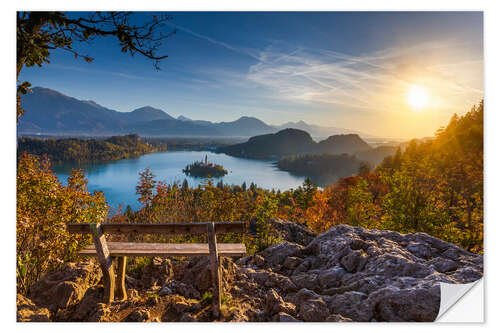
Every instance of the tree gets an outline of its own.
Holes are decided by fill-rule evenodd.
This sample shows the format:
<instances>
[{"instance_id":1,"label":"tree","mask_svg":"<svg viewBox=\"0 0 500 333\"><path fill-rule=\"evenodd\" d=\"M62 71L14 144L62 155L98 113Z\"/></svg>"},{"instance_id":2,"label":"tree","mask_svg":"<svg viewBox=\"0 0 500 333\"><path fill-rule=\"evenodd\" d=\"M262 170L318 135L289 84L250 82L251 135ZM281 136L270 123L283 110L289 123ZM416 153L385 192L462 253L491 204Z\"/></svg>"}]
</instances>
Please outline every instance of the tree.
<instances>
[{"instance_id":1,"label":"tree","mask_svg":"<svg viewBox=\"0 0 500 333\"><path fill-rule=\"evenodd\" d=\"M49 161L25 153L20 156L17 168L16 215L16 276L18 292L26 294L32 284L38 280L42 275L61 266L64 261L75 260L79 250L86 245L90 244L90 236L68 234L66 224L71 223L101 223L109 212L102 192L89 193L87 189L87 182L80 170L74 170L68 179L68 183L65 187L58 181L57 177L50 169Z\"/></svg>"},{"instance_id":2,"label":"tree","mask_svg":"<svg viewBox=\"0 0 500 333\"><path fill-rule=\"evenodd\" d=\"M364 161L362 162L361 162L359 167L358 170L358 175L365 175L369 173L371 169L371 167L369 163Z\"/></svg>"},{"instance_id":3,"label":"tree","mask_svg":"<svg viewBox=\"0 0 500 333\"><path fill-rule=\"evenodd\" d=\"M137 200L142 203L144 207L149 208L154 198L153 190L155 187L156 182L154 179L155 175L151 172L149 168L146 168L145 171L139 173L140 176L139 183L136 187L136 194L141 197Z\"/></svg>"},{"instance_id":4,"label":"tree","mask_svg":"<svg viewBox=\"0 0 500 333\"><path fill-rule=\"evenodd\" d=\"M279 242L281 237L274 233L271 224L271 219L275 217L278 209L278 203L277 199L266 196L260 198L259 202L256 206L255 211L255 215L257 227L256 229L258 238L257 241L257 250L261 251L270 246Z\"/></svg>"},{"instance_id":5,"label":"tree","mask_svg":"<svg viewBox=\"0 0 500 333\"><path fill-rule=\"evenodd\" d=\"M75 42L89 42L98 37L114 37L118 40L122 52L132 55L140 54L154 61L154 67L159 70L159 61L168 57L159 53L159 48L164 40L176 32L175 28L165 32L166 23L172 18L167 15L151 15L151 19L145 23L135 24L131 22L132 12L96 12L71 18L67 13L61 12L17 12L17 55L16 72L18 77L23 67L41 66L45 63L49 63L49 58L52 50L60 49L72 53L76 58L80 57L89 63L94 59L89 56L82 54L74 48ZM25 112L20 106L21 96L29 92L30 82L24 82L17 85L17 119Z\"/></svg>"}]
</instances>

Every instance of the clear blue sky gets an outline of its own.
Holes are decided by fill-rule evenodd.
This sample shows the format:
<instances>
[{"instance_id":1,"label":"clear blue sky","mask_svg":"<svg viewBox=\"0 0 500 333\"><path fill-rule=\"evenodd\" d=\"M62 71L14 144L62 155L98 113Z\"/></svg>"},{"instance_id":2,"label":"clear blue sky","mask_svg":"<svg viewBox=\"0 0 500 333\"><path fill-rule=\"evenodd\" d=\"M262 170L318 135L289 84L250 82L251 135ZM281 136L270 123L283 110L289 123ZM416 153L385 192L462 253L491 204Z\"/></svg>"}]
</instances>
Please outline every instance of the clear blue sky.
<instances>
[{"instance_id":1,"label":"clear blue sky","mask_svg":"<svg viewBox=\"0 0 500 333\"><path fill-rule=\"evenodd\" d=\"M172 12L172 24L178 27L178 33L167 40L161 51L170 56L160 63L162 71L155 71L152 61L138 55L133 57L120 52L117 42L108 38L76 46L78 50L95 58L91 64L62 51L56 51L42 68L24 68L19 79L31 81L32 85L51 88L80 99L91 100L109 108L125 112L147 105L159 108L176 117L182 115L195 119L230 121L244 115L257 117L271 124L302 120L315 124L349 128L385 137L418 137L430 135L455 112L462 114L483 97L483 13L416 12L408 13L386 12L313 12L309 13L209 12ZM407 94L414 86L423 87L427 96L425 106L416 110L407 102ZM136 20L141 21L146 13L138 13Z\"/></svg>"}]
</instances>

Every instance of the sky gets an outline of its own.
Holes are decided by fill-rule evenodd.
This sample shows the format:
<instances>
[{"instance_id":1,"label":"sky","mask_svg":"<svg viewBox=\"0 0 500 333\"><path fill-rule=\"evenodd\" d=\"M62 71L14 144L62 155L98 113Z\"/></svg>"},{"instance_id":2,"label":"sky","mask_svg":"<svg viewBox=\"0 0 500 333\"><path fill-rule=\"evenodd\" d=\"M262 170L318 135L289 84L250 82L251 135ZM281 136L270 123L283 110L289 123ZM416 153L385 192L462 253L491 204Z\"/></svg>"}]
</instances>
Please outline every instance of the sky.
<instances>
[{"instance_id":1,"label":"sky","mask_svg":"<svg viewBox=\"0 0 500 333\"><path fill-rule=\"evenodd\" d=\"M121 52L117 42L110 38L97 39L90 44L77 44L73 48L96 59L89 64L62 50L51 53L50 64L22 69L19 79L30 81L32 85L50 88L79 99L92 100L110 109L126 112L148 105L161 109L175 117L181 115L194 119L217 121L231 121L243 116L252 116L274 125L301 120L311 124L352 129L380 137L407 138L431 136L440 127L446 125L453 113L463 114L483 98L483 16L481 12L168 12L172 17L170 29L175 26L178 32L166 40L160 50L169 57L160 63L161 71L154 70L153 61L138 55L133 57ZM136 13L136 22L142 21L149 13Z\"/></svg>"}]
</instances>

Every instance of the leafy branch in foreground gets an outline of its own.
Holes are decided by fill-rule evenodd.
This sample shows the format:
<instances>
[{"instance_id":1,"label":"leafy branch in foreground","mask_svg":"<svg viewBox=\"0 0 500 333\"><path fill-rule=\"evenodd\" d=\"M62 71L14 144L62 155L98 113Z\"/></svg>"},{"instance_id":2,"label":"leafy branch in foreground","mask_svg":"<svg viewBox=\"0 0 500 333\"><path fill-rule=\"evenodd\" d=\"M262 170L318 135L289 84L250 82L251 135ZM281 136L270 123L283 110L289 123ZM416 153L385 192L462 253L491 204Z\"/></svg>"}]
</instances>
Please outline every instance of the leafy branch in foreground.
<instances>
[{"instance_id":1,"label":"leafy branch in foreground","mask_svg":"<svg viewBox=\"0 0 500 333\"><path fill-rule=\"evenodd\" d=\"M164 40L175 34L176 30L166 24L172 19L170 15L160 14L153 14L148 21L137 24L132 22L133 12L93 12L74 17L64 12L56 11L48 12L31 12L23 11L17 13L17 53L16 74L18 78L23 67L41 66L45 63L49 63L49 58L52 51L58 49L66 51L89 62L94 60L88 55L80 53L74 46L75 42L91 42L97 37L113 37L117 39L122 52L132 55L140 54L154 61L154 67L159 70L159 62L169 56L159 52ZM18 84L17 95L17 119L25 112L20 105L20 96L29 91L30 84L26 82Z\"/></svg>"}]
</instances>

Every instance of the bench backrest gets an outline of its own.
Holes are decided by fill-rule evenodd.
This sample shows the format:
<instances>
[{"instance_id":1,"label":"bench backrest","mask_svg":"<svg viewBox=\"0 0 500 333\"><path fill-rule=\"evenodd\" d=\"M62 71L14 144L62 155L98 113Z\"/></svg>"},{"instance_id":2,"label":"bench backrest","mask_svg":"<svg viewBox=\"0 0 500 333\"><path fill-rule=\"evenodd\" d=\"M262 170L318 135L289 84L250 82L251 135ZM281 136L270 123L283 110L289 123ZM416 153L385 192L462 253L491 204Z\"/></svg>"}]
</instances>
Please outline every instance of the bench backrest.
<instances>
[{"instance_id":1,"label":"bench backrest","mask_svg":"<svg viewBox=\"0 0 500 333\"><path fill-rule=\"evenodd\" d=\"M168 234L172 235L191 234L206 234L208 225L213 222L194 222L192 223L160 223L156 224L134 223L127 224L119 223L106 223L100 224L102 232L108 234ZM241 233L246 231L246 224L243 222L215 222L213 223L216 234L230 233L233 232ZM67 224L67 232L79 234L92 234L91 224L82 223Z\"/></svg>"}]
</instances>

